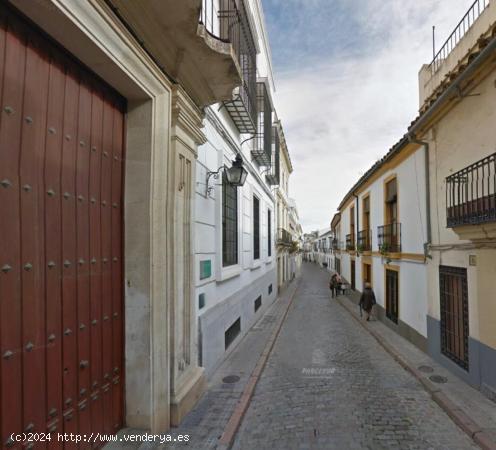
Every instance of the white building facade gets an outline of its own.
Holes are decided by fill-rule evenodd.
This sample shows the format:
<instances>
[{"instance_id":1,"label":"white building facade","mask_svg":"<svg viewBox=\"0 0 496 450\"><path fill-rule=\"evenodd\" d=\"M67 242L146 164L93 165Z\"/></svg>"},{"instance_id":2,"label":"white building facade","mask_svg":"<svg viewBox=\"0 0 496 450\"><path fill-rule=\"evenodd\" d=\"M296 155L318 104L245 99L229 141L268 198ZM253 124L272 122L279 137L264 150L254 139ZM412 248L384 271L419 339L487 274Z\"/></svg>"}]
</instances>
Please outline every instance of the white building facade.
<instances>
[{"instance_id":1,"label":"white building facade","mask_svg":"<svg viewBox=\"0 0 496 450\"><path fill-rule=\"evenodd\" d=\"M379 318L396 331L416 344L419 348L426 349L427 341L427 259L425 253L425 245L427 241L425 153L423 147L418 144L411 143L404 139L366 173L347 194L339 206L339 212L332 220L335 237L332 254L332 269L338 271L354 290L361 292L366 282L370 282L375 292L378 304L377 309Z\"/></svg>"},{"instance_id":2,"label":"white building facade","mask_svg":"<svg viewBox=\"0 0 496 450\"><path fill-rule=\"evenodd\" d=\"M496 270L496 155L494 149L495 92L494 87L496 40L495 34L496 14L493 0L481 0L473 3L464 17L430 63L423 66L419 73L419 114L398 144L366 173L346 195L331 223L336 237L333 253L334 267L356 290L361 291L365 282L370 282L376 294L379 318L396 331L414 343L459 377L479 389L491 399L496 399L496 308L494 289Z\"/></svg>"},{"instance_id":3,"label":"white building facade","mask_svg":"<svg viewBox=\"0 0 496 450\"><path fill-rule=\"evenodd\" d=\"M301 275L301 268L303 257L303 234L295 199L289 198L289 230L292 240L292 244L290 250L290 275L291 279L295 279Z\"/></svg>"},{"instance_id":4,"label":"white building facade","mask_svg":"<svg viewBox=\"0 0 496 450\"><path fill-rule=\"evenodd\" d=\"M278 288L283 289L292 279L292 271L291 256L294 252L293 235L290 230L290 211L289 184L290 176L293 171L293 168L284 134L282 125L279 120L277 125L279 144L280 142L280 158L278 162L278 166L279 184L276 191L277 229L277 237L276 241L277 249L277 260Z\"/></svg>"},{"instance_id":5,"label":"white building facade","mask_svg":"<svg viewBox=\"0 0 496 450\"><path fill-rule=\"evenodd\" d=\"M195 340L198 348L199 365L205 368L207 376L211 374L229 352L276 298L278 290L276 244L277 214L274 189L278 182L276 166L279 159L279 138L273 101L274 85L271 67L270 51L261 4L259 0L244 1L246 20L244 31L253 48L253 65L245 68L247 76L245 83L236 94L233 101L220 103L206 109L204 131L207 140L198 150L195 202L195 308L198 319L198 336ZM236 157L241 158L247 177L243 186L233 187L228 184L226 174Z\"/></svg>"},{"instance_id":6,"label":"white building facade","mask_svg":"<svg viewBox=\"0 0 496 450\"><path fill-rule=\"evenodd\" d=\"M325 228L317 232L317 236L314 242L314 251L313 260L317 263L323 268L330 271L332 267L332 259L331 255L333 234L331 228Z\"/></svg>"},{"instance_id":7,"label":"white building facade","mask_svg":"<svg viewBox=\"0 0 496 450\"><path fill-rule=\"evenodd\" d=\"M408 132L424 145L425 151L429 156L430 218L429 260L428 271L429 298L427 320L429 354L448 369L495 401L496 396L496 296L494 289L496 274L496 161L494 124L496 119L494 78L496 73L494 61L496 45L496 2L479 0L470 7L465 17L473 17L468 27L460 23L453 32L459 38L454 46L444 45L430 64L424 64L419 73L420 114Z\"/></svg>"}]
</instances>

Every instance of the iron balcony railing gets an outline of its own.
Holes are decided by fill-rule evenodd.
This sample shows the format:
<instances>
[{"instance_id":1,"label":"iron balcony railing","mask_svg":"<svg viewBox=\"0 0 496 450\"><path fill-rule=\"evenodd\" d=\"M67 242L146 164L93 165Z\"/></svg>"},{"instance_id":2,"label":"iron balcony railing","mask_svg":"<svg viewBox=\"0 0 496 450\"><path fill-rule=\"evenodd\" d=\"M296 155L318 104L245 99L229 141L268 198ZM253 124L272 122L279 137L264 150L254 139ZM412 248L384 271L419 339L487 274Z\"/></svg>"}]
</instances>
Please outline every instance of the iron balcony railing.
<instances>
[{"instance_id":1,"label":"iron balcony railing","mask_svg":"<svg viewBox=\"0 0 496 450\"><path fill-rule=\"evenodd\" d=\"M378 243L379 249L381 253L388 253L392 252L395 253L401 252L401 223L393 223L378 227Z\"/></svg>"},{"instance_id":2,"label":"iron balcony railing","mask_svg":"<svg viewBox=\"0 0 496 450\"><path fill-rule=\"evenodd\" d=\"M490 0L475 0L472 5L440 49L434 57L430 65L432 73L435 73L439 68L443 62L457 45L485 9L489 6Z\"/></svg>"},{"instance_id":3,"label":"iron balcony railing","mask_svg":"<svg viewBox=\"0 0 496 450\"><path fill-rule=\"evenodd\" d=\"M360 251L371 251L372 245L372 234L371 230L367 229L369 230L363 230L358 233L357 242L357 250Z\"/></svg>"},{"instance_id":4,"label":"iron balcony railing","mask_svg":"<svg viewBox=\"0 0 496 450\"><path fill-rule=\"evenodd\" d=\"M352 251L355 250L355 242L354 235L350 234L346 235L346 250Z\"/></svg>"},{"instance_id":5,"label":"iron balcony railing","mask_svg":"<svg viewBox=\"0 0 496 450\"><path fill-rule=\"evenodd\" d=\"M491 155L453 174L446 178L447 227L453 227L469 224L478 224L496 221L496 153Z\"/></svg>"},{"instance_id":6,"label":"iron balcony railing","mask_svg":"<svg viewBox=\"0 0 496 450\"><path fill-rule=\"evenodd\" d=\"M277 243L280 245L291 246L293 241L292 238L291 234L287 230L283 228L279 228L278 230L277 237ZM316 250L317 252L317 247Z\"/></svg>"},{"instance_id":7,"label":"iron balcony railing","mask_svg":"<svg viewBox=\"0 0 496 450\"><path fill-rule=\"evenodd\" d=\"M232 45L242 76L242 83L234 99L223 103L229 112L235 124L241 133L255 133L257 121L256 95L256 48L254 38L251 30L244 0L203 0L200 16L200 23L204 25L207 32L215 38Z\"/></svg>"},{"instance_id":8,"label":"iron balcony railing","mask_svg":"<svg viewBox=\"0 0 496 450\"><path fill-rule=\"evenodd\" d=\"M253 159L261 166L269 167L271 165L272 157L272 107L268 91L265 82L257 82L257 112L258 116L257 133L255 137L252 152L251 151Z\"/></svg>"}]
</instances>

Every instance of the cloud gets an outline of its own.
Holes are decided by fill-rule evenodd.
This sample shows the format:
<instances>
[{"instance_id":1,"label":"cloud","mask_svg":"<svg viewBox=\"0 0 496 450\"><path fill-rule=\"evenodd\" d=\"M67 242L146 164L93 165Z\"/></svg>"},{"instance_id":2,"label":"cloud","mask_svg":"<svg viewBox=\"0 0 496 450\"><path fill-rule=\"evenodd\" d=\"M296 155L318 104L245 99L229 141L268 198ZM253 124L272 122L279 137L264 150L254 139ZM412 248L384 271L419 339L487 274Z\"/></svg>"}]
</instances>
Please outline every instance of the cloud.
<instances>
[{"instance_id":1,"label":"cloud","mask_svg":"<svg viewBox=\"0 0 496 450\"><path fill-rule=\"evenodd\" d=\"M445 39L469 7L467 0L453 0L448 3L428 0L273 0L263 0L275 66L277 112L282 121L294 168L290 184L290 195L296 199L302 224L306 231L329 226L330 220L342 198L359 177L403 135L418 109L418 72L421 66L432 59L432 24L437 26L437 34Z\"/></svg>"}]
</instances>

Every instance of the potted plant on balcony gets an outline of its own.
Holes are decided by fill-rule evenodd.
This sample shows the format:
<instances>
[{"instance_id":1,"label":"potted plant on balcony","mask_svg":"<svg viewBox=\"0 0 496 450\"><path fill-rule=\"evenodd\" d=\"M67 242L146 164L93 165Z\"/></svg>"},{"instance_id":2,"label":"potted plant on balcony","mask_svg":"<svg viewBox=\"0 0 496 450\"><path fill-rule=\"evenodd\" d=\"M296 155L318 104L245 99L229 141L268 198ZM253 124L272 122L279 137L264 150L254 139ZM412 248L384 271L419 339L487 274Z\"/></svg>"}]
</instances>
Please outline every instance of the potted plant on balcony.
<instances>
[{"instance_id":1,"label":"potted plant on balcony","mask_svg":"<svg viewBox=\"0 0 496 450\"><path fill-rule=\"evenodd\" d=\"M381 255L385 255L390 252L390 249L391 247L389 243L382 243L379 248Z\"/></svg>"},{"instance_id":2,"label":"potted plant on balcony","mask_svg":"<svg viewBox=\"0 0 496 450\"><path fill-rule=\"evenodd\" d=\"M290 246L289 253L292 254L297 253L299 249L299 247L298 242L294 241L292 241Z\"/></svg>"}]
</instances>

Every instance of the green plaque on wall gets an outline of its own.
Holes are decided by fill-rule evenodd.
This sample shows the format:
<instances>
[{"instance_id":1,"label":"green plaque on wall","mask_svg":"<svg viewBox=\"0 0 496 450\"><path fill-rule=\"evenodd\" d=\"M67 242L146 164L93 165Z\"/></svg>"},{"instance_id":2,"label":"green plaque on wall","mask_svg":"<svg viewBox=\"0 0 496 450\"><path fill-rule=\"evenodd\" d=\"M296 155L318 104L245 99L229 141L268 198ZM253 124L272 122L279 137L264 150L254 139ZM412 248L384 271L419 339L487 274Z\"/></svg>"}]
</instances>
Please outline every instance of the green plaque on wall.
<instances>
[{"instance_id":1,"label":"green plaque on wall","mask_svg":"<svg viewBox=\"0 0 496 450\"><path fill-rule=\"evenodd\" d=\"M200 280L202 280L211 277L211 260L207 260L203 261L200 261Z\"/></svg>"}]
</instances>

